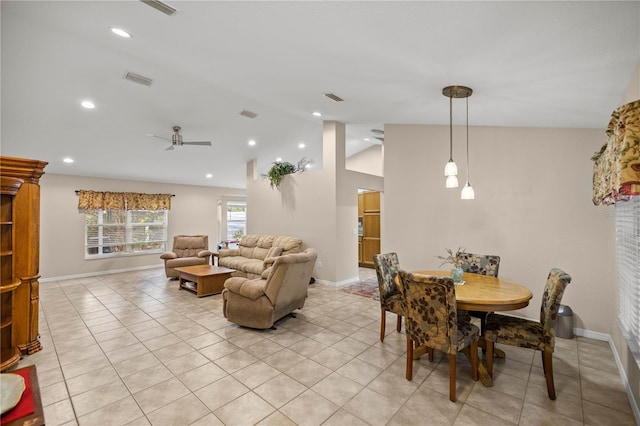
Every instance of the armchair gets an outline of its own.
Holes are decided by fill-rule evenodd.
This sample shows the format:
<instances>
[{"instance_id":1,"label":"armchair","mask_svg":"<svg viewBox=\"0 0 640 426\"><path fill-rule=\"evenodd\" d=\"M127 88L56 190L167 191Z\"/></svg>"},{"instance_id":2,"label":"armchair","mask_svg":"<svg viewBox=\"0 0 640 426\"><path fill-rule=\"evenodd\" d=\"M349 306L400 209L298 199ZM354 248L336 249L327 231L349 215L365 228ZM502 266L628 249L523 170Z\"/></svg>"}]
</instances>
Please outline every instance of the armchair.
<instances>
[{"instance_id":1,"label":"armchair","mask_svg":"<svg viewBox=\"0 0 640 426\"><path fill-rule=\"evenodd\" d=\"M208 248L208 235L175 235L173 242L173 247L171 252L166 252L159 257L164 260L165 270L167 278L178 278L179 274L174 268L178 267L205 264L210 264L211 253Z\"/></svg>"},{"instance_id":2,"label":"armchair","mask_svg":"<svg viewBox=\"0 0 640 426\"><path fill-rule=\"evenodd\" d=\"M317 257L317 253L314 249L308 248L304 252L279 256L275 258L272 266L263 272L260 278L250 279L243 277L231 277L225 281L223 293L223 314L230 321L239 325L259 329L271 328L276 321L297 309L301 309L304 305L311 276Z\"/></svg>"}]
</instances>

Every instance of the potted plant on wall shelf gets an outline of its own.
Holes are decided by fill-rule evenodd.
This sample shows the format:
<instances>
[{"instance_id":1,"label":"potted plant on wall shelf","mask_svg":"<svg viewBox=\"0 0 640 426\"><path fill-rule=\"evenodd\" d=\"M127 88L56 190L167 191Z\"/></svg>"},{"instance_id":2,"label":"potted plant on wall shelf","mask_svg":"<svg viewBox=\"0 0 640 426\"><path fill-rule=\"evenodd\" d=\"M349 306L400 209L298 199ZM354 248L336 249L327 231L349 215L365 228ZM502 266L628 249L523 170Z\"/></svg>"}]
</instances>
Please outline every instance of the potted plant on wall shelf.
<instances>
[{"instance_id":1,"label":"potted plant on wall shelf","mask_svg":"<svg viewBox=\"0 0 640 426\"><path fill-rule=\"evenodd\" d=\"M291 164L293 163L278 161L274 162L267 174L263 175L264 178L269 180L271 187L274 188L274 187L278 188L284 176L295 173L299 172L303 172L309 165L313 164L313 160L307 160L306 158L302 158L296 165Z\"/></svg>"}]
</instances>

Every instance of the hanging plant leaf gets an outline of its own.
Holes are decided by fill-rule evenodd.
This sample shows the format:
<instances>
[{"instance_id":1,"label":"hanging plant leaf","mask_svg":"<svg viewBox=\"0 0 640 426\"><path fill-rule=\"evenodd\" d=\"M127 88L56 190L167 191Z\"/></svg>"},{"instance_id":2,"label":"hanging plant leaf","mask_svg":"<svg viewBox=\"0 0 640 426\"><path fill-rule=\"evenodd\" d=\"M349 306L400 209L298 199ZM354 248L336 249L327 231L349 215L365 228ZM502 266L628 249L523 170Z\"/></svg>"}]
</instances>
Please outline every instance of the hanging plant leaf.
<instances>
[{"instance_id":1,"label":"hanging plant leaf","mask_svg":"<svg viewBox=\"0 0 640 426\"><path fill-rule=\"evenodd\" d=\"M296 166L289 162L284 162L278 161L274 162L272 166L266 175L263 175L263 178L268 179L272 188L279 186L284 176L295 173L304 171L308 165L314 162L303 157Z\"/></svg>"}]
</instances>

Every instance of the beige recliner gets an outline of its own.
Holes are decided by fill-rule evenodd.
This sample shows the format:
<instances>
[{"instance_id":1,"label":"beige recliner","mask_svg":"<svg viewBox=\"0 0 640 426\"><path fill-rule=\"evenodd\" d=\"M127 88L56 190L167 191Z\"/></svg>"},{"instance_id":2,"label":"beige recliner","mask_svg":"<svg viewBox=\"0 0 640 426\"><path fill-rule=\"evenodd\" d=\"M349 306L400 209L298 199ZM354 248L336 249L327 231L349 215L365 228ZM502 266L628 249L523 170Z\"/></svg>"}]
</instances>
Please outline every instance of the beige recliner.
<instances>
[{"instance_id":1,"label":"beige recliner","mask_svg":"<svg viewBox=\"0 0 640 426\"><path fill-rule=\"evenodd\" d=\"M303 307L307 296L307 290L317 257L317 253L314 249L308 248L304 252L285 255L276 257L272 266L263 272L261 278L249 279L242 277L231 277L225 281L223 293L223 314L230 321L243 326L259 329L271 328L276 321L294 311Z\"/></svg>"},{"instance_id":2,"label":"beige recliner","mask_svg":"<svg viewBox=\"0 0 640 426\"><path fill-rule=\"evenodd\" d=\"M208 244L208 235L176 235L174 238L172 252L166 252L160 256L164 261L166 276L176 278L180 275L175 269L176 267L205 264L209 264L211 255Z\"/></svg>"}]
</instances>

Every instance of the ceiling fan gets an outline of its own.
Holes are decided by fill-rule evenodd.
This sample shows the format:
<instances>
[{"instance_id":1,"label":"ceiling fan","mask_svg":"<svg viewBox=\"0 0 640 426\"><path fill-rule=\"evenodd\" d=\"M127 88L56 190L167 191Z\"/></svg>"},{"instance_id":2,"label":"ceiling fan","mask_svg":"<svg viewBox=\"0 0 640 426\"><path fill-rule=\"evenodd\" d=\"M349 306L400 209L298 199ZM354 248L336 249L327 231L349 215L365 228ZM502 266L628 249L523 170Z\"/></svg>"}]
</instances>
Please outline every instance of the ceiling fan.
<instances>
[{"instance_id":1,"label":"ceiling fan","mask_svg":"<svg viewBox=\"0 0 640 426\"><path fill-rule=\"evenodd\" d=\"M380 129L371 129L372 134L373 132L373 137L378 140L382 142L384 142L384 131Z\"/></svg>"},{"instance_id":2,"label":"ceiling fan","mask_svg":"<svg viewBox=\"0 0 640 426\"><path fill-rule=\"evenodd\" d=\"M168 141L172 144L164 150L172 150L176 147L180 147L184 145L212 146L212 143L209 141L189 141L187 142L183 141L182 135L180 134L181 126L173 126L174 133L170 139L164 137L151 134L147 135L148 136L156 137Z\"/></svg>"}]
</instances>

